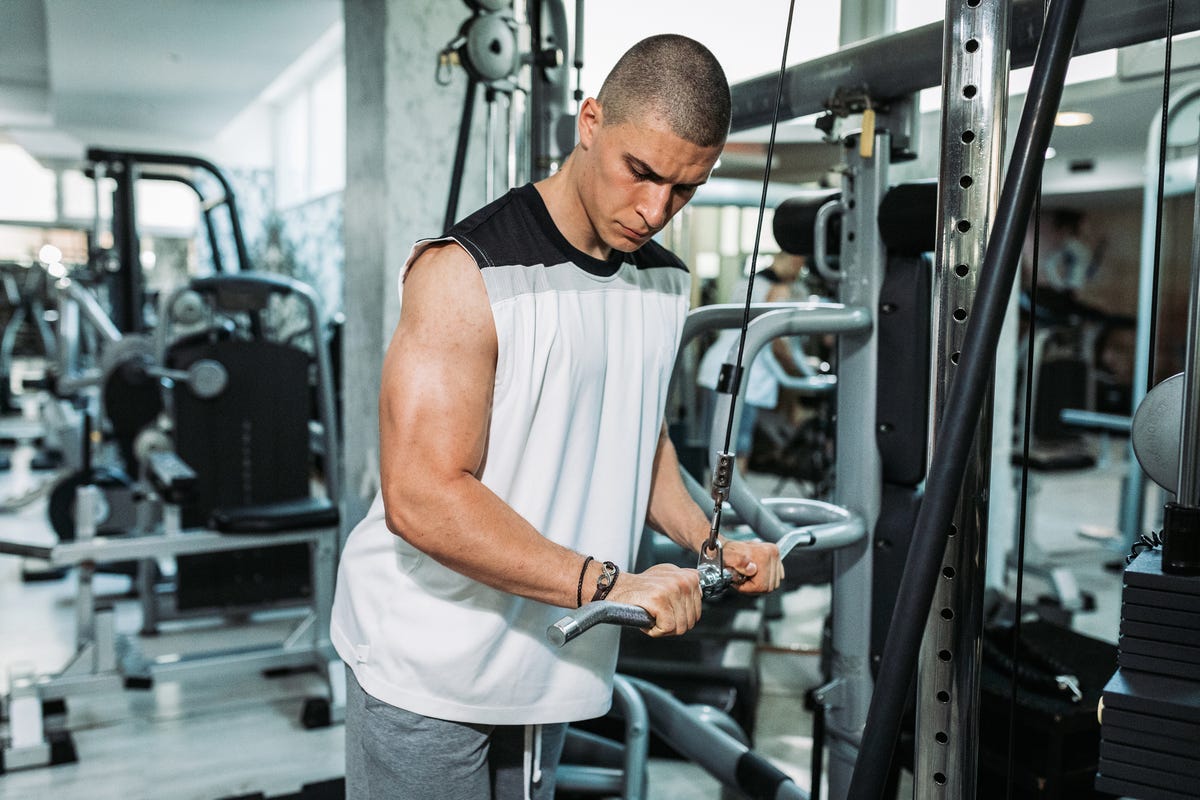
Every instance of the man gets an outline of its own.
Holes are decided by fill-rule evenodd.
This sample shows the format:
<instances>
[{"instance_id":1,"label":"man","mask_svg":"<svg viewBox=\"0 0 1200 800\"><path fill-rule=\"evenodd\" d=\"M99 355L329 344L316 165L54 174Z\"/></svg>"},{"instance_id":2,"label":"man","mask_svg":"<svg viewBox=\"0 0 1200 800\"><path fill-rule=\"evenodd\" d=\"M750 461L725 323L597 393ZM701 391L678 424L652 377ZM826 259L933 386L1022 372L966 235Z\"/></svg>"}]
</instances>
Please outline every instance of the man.
<instances>
[{"instance_id":1,"label":"man","mask_svg":"<svg viewBox=\"0 0 1200 800\"><path fill-rule=\"evenodd\" d=\"M643 606L656 620L650 636L679 635L694 626L702 610L697 571L663 564L634 575L629 572L644 523L696 551L709 533L705 513L688 497L662 420L665 397L687 305L689 278L684 264L651 239L705 182L723 147L729 123L730 94L723 72L707 48L681 36L658 36L635 45L614 68L597 97L584 101L577 118L579 144L554 177L510 192L453 227L443 238L418 242L403 271L401 317L384 362L380 404L382 489L369 513L349 537L341 562L331 630L334 645L348 664L347 785L350 798L551 798L566 722L600 716L609 709L619 631L604 625L559 650L546 642L546 629L567 610L600 598ZM728 542L724 562L745 576L741 592L771 591L783 576L776 548L772 544Z\"/></svg>"}]
</instances>

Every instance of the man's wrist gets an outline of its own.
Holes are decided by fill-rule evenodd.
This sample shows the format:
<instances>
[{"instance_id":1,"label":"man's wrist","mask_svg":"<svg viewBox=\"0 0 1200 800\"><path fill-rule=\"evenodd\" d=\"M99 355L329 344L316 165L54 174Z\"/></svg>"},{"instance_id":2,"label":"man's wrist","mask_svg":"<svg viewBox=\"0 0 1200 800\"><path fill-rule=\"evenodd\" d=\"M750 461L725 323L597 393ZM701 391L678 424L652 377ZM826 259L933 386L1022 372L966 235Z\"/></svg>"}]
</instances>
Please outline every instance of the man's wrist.
<instances>
[{"instance_id":1,"label":"man's wrist","mask_svg":"<svg viewBox=\"0 0 1200 800\"><path fill-rule=\"evenodd\" d=\"M620 568L611 561L600 561L588 555L582 563L577 582L575 598L577 608L589 602L605 599L611 591L621 573Z\"/></svg>"}]
</instances>

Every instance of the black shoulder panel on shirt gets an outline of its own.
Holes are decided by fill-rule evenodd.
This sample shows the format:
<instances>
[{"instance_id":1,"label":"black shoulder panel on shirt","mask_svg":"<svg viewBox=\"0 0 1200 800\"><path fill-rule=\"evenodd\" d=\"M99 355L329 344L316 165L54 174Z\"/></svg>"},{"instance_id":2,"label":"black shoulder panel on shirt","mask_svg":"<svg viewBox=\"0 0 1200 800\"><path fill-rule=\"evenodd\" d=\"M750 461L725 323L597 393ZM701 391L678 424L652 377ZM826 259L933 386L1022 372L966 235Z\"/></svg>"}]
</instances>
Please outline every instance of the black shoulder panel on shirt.
<instances>
[{"instance_id":1,"label":"black shoulder panel on shirt","mask_svg":"<svg viewBox=\"0 0 1200 800\"><path fill-rule=\"evenodd\" d=\"M511 191L494 201L484 206L453 226L446 234L465 246L481 267L558 263L564 259L557 247L544 233L539 221L529 208L528 198L522 196L522 189L534 190L530 186Z\"/></svg>"},{"instance_id":2,"label":"black shoulder panel on shirt","mask_svg":"<svg viewBox=\"0 0 1200 800\"><path fill-rule=\"evenodd\" d=\"M454 225L446 234L459 242L469 251L480 267L549 265L570 263L598 275L611 274L618 269L622 261L629 261L639 269L669 267L688 271L687 266L673 253L652 239L632 254L613 252L609 260L600 260L583 253L571 245L556 227L537 189L530 183L510 191Z\"/></svg>"},{"instance_id":3,"label":"black shoulder panel on shirt","mask_svg":"<svg viewBox=\"0 0 1200 800\"><path fill-rule=\"evenodd\" d=\"M631 260L638 269L645 269L663 267L672 267L688 272L688 266L677 256L671 251L656 242L651 240L636 251L630 254Z\"/></svg>"}]
</instances>

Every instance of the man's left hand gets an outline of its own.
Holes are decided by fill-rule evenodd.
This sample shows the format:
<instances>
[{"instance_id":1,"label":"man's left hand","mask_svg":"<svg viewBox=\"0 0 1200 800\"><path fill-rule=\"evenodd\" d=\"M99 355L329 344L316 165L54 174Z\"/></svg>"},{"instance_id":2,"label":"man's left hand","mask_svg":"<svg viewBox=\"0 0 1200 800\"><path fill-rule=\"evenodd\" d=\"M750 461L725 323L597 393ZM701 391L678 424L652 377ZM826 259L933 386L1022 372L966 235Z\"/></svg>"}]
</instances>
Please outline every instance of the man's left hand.
<instances>
[{"instance_id":1,"label":"man's left hand","mask_svg":"<svg viewBox=\"0 0 1200 800\"><path fill-rule=\"evenodd\" d=\"M784 571L777 546L773 543L758 541L740 541L724 539L722 543L723 559L724 566L742 575L746 579L739 584L735 583L735 588L740 592L750 594L770 592L778 588L784 576Z\"/></svg>"}]
</instances>

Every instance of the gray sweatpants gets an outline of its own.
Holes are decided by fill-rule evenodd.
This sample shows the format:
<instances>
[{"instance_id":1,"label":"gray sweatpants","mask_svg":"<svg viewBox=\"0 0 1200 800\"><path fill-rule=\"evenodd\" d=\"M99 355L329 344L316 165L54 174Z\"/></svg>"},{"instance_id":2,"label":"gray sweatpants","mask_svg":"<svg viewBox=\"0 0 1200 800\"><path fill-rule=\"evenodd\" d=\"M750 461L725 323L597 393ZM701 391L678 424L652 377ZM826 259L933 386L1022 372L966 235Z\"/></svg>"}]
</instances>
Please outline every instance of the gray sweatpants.
<instances>
[{"instance_id":1,"label":"gray sweatpants","mask_svg":"<svg viewBox=\"0 0 1200 800\"><path fill-rule=\"evenodd\" d=\"M566 732L566 724L534 726L479 725L434 719L391 706L365 693L348 667L345 730L346 800L549 800L554 796L555 773Z\"/></svg>"}]
</instances>

